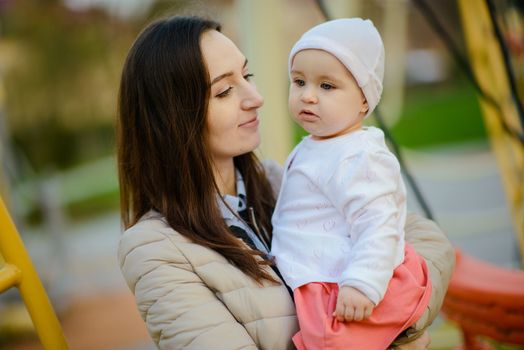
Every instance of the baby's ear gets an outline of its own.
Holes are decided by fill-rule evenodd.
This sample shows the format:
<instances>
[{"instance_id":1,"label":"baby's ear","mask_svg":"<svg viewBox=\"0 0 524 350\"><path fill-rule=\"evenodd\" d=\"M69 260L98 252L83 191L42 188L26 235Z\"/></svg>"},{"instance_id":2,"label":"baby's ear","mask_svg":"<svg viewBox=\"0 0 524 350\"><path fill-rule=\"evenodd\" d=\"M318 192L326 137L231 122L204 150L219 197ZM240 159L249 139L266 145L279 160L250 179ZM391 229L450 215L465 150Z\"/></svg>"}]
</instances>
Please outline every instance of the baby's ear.
<instances>
[{"instance_id":1,"label":"baby's ear","mask_svg":"<svg viewBox=\"0 0 524 350\"><path fill-rule=\"evenodd\" d=\"M363 113L367 113L369 109L369 106L367 101L364 97L361 109L362 114Z\"/></svg>"}]
</instances>

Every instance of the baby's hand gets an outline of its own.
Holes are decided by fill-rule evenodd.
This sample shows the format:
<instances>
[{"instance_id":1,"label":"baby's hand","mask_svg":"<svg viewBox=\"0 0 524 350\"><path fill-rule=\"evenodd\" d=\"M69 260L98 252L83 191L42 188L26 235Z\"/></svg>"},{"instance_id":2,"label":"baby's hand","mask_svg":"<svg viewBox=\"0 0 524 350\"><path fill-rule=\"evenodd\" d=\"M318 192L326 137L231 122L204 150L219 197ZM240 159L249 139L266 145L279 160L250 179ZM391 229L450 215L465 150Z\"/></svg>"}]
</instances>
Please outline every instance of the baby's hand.
<instances>
[{"instance_id":1,"label":"baby's hand","mask_svg":"<svg viewBox=\"0 0 524 350\"><path fill-rule=\"evenodd\" d=\"M370 316L374 307L374 303L362 293L353 287L347 286L342 286L339 290L335 312L334 310L333 315L341 322L348 321L362 321Z\"/></svg>"}]
</instances>

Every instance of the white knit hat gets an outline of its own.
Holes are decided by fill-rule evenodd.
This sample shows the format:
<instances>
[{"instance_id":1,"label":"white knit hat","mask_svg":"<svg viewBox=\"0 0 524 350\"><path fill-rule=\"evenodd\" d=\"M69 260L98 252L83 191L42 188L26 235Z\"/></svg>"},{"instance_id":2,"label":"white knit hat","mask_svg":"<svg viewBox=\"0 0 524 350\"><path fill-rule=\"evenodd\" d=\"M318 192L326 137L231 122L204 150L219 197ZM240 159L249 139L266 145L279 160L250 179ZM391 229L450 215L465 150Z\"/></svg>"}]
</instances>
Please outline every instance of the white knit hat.
<instances>
[{"instance_id":1,"label":"white knit hat","mask_svg":"<svg viewBox=\"0 0 524 350\"><path fill-rule=\"evenodd\" d=\"M307 49L318 49L326 51L334 56L350 71L362 90L369 107L366 117L370 115L379 102L383 88L382 84L384 72L384 47L380 35L370 19L364 20L360 18L348 18L344 19L338 19L322 23L308 30L294 45L290 53L288 67L290 72L294 57L299 51Z\"/></svg>"}]
</instances>

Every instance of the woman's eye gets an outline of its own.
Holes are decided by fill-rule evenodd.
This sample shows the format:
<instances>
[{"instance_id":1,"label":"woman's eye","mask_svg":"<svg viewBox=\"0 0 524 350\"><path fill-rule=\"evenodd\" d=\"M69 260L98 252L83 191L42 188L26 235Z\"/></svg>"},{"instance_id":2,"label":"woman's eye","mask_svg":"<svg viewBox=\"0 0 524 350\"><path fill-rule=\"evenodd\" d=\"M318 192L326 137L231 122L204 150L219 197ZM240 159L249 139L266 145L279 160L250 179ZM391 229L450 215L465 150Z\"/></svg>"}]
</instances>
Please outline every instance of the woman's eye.
<instances>
[{"instance_id":1,"label":"woman's eye","mask_svg":"<svg viewBox=\"0 0 524 350\"><path fill-rule=\"evenodd\" d=\"M251 73L248 74L244 75L244 79L247 81L251 81L251 78L255 75Z\"/></svg>"},{"instance_id":2,"label":"woman's eye","mask_svg":"<svg viewBox=\"0 0 524 350\"><path fill-rule=\"evenodd\" d=\"M305 81L301 79L295 79L294 82L297 86L301 86L299 87L305 86Z\"/></svg>"},{"instance_id":3,"label":"woman's eye","mask_svg":"<svg viewBox=\"0 0 524 350\"><path fill-rule=\"evenodd\" d=\"M322 83L320 86L321 88L325 90L329 90L333 88L334 88L334 86L330 84L326 83Z\"/></svg>"},{"instance_id":4,"label":"woman's eye","mask_svg":"<svg viewBox=\"0 0 524 350\"><path fill-rule=\"evenodd\" d=\"M221 98L228 96L232 89L231 85L229 88L228 88L222 92L216 95L216 97Z\"/></svg>"}]
</instances>

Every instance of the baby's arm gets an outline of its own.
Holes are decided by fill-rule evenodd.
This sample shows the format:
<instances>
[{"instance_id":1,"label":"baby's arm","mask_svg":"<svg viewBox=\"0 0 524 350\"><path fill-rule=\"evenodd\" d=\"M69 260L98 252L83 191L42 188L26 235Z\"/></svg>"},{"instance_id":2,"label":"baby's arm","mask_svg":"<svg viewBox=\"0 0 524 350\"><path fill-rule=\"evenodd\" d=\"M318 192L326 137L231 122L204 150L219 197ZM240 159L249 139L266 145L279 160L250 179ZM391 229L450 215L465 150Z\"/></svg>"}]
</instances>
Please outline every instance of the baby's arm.
<instances>
[{"instance_id":1,"label":"baby's arm","mask_svg":"<svg viewBox=\"0 0 524 350\"><path fill-rule=\"evenodd\" d=\"M395 267L399 262L401 251L404 245L403 238L403 232L405 209L405 191L401 182L399 163L392 154L386 151L369 152L363 151L343 161L326 186L329 199L344 215L348 229L348 234L352 247L349 253L348 265L342 272L339 282L339 287L348 286L353 288L364 294L375 306L382 300Z\"/></svg>"}]
</instances>

